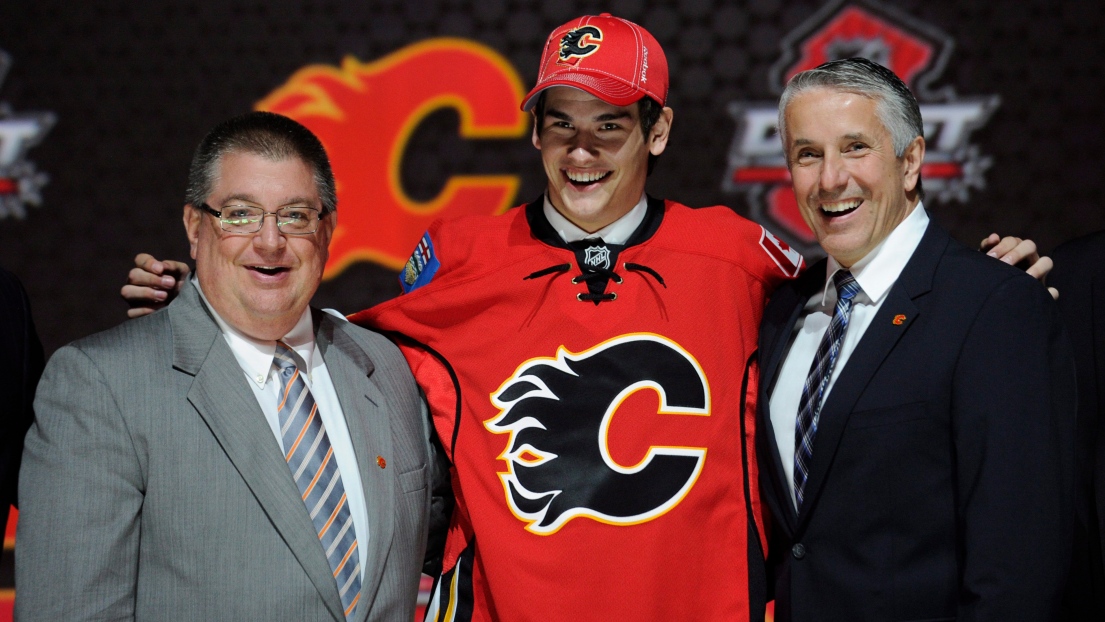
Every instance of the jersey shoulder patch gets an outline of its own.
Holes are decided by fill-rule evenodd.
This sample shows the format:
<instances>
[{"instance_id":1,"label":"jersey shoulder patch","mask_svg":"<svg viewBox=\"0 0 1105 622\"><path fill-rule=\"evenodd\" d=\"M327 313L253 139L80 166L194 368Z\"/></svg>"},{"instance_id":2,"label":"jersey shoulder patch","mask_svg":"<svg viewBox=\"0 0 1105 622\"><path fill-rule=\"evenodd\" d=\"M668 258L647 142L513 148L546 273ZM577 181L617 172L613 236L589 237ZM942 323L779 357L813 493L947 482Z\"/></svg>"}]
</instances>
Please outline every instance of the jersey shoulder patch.
<instances>
[{"instance_id":1,"label":"jersey shoulder patch","mask_svg":"<svg viewBox=\"0 0 1105 622\"><path fill-rule=\"evenodd\" d=\"M429 283L435 275L441 264L435 253L434 247L429 232L425 232L405 265L400 277L400 282L404 292L409 293Z\"/></svg>"},{"instance_id":2,"label":"jersey shoulder patch","mask_svg":"<svg viewBox=\"0 0 1105 622\"><path fill-rule=\"evenodd\" d=\"M801 271L803 264L803 258L801 254L792 248L769 231L761 226L760 245L772 260L787 277L793 278Z\"/></svg>"}]
</instances>

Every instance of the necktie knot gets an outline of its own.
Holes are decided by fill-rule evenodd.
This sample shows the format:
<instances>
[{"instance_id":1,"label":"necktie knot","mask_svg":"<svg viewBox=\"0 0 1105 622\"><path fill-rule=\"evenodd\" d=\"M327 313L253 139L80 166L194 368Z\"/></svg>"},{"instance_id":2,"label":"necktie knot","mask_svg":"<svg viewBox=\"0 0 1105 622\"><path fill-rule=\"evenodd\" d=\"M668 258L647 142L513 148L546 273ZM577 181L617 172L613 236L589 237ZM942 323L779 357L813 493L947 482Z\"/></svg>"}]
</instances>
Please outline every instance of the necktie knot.
<instances>
[{"instance_id":1,"label":"necktie knot","mask_svg":"<svg viewBox=\"0 0 1105 622\"><path fill-rule=\"evenodd\" d=\"M282 342L277 341L274 357L274 364L280 371L281 375L287 377L294 373L299 366L299 357L294 351Z\"/></svg>"},{"instance_id":2,"label":"necktie knot","mask_svg":"<svg viewBox=\"0 0 1105 622\"><path fill-rule=\"evenodd\" d=\"M859 293L861 289L858 283L848 270L839 270L833 276L834 284L836 288L839 300L850 302Z\"/></svg>"}]
</instances>

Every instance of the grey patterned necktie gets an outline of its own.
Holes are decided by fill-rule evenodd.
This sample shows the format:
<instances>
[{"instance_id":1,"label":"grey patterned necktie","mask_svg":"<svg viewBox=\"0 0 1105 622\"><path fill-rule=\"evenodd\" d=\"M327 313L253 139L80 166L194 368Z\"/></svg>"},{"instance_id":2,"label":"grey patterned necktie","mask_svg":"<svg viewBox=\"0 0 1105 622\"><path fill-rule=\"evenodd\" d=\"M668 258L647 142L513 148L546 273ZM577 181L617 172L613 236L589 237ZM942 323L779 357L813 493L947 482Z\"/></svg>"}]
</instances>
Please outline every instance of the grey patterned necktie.
<instances>
[{"instance_id":1,"label":"grey patterned necktie","mask_svg":"<svg viewBox=\"0 0 1105 622\"><path fill-rule=\"evenodd\" d=\"M360 567L356 535L339 469L314 399L301 376L301 358L282 342L277 342L274 364L278 368L281 381L279 423L286 460L308 510L336 581L346 618L350 619L360 596Z\"/></svg>"},{"instance_id":2,"label":"grey patterned necktie","mask_svg":"<svg viewBox=\"0 0 1105 622\"><path fill-rule=\"evenodd\" d=\"M803 501L804 487L809 475L808 469L812 462L812 450L825 391L831 377L848 326L854 297L862 290L849 271L841 270L833 275L838 297L833 316L817 350L803 388L795 427L794 485L796 504L800 510Z\"/></svg>"}]
</instances>

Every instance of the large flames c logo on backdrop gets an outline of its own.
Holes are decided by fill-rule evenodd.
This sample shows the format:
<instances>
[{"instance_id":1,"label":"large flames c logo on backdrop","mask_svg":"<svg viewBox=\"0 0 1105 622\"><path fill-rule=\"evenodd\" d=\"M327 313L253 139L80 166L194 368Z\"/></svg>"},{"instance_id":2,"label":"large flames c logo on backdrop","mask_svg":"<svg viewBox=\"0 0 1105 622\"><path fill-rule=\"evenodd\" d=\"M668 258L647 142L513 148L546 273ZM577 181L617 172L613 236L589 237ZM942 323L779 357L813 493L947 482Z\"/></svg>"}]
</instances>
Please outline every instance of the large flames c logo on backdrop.
<instances>
[{"instance_id":1,"label":"large flames c logo on backdrop","mask_svg":"<svg viewBox=\"0 0 1105 622\"><path fill-rule=\"evenodd\" d=\"M26 158L27 151L39 143L56 122L55 114L48 112L14 113L6 102L0 101L0 219L11 217L18 219L26 218L26 205L38 206L42 204L41 189L48 181L48 175L37 170L34 163ZM0 85L1 87L12 62L8 54L0 49Z\"/></svg>"},{"instance_id":2,"label":"large flames c logo on backdrop","mask_svg":"<svg viewBox=\"0 0 1105 622\"><path fill-rule=\"evenodd\" d=\"M339 220L331 244L324 278L332 278L356 261L370 261L400 271L415 243L433 220L443 215L488 214L500 213L512 206L520 181L517 175L471 175L451 177L437 197L427 202L414 201L405 193L400 180L401 164L409 137L427 115L442 108L453 107L460 116L460 135L467 139L523 137L528 126L526 115L517 108L524 94L520 78L508 61L490 47L465 39L437 38L410 45L369 64L347 56L339 67L318 64L300 69L283 85L257 104L257 108L287 115L304 124L318 136L329 153L336 178L339 201Z\"/></svg>"},{"instance_id":3,"label":"large flames c logo on backdrop","mask_svg":"<svg viewBox=\"0 0 1105 622\"><path fill-rule=\"evenodd\" d=\"M920 103L927 146L922 173L927 200L939 202L967 202L971 190L985 188L984 174L993 160L967 141L973 131L984 125L999 104L999 96L959 97L949 85L934 91L930 84L942 75L955 44L946 34L903 13L870 0L836 0L829 3L782 40L783 54L770 71L771 89L780 95L789 77L834 59L862 56L890 68L910 86ZM784 237L789 244L804 252L819 252L812 235L799 214L780 140L776 134L777 102L730 102L729 111L738 126L728 155L728 168L722 184L723 190L746 195L752 218Z\"/></svg>"}]
</instances>

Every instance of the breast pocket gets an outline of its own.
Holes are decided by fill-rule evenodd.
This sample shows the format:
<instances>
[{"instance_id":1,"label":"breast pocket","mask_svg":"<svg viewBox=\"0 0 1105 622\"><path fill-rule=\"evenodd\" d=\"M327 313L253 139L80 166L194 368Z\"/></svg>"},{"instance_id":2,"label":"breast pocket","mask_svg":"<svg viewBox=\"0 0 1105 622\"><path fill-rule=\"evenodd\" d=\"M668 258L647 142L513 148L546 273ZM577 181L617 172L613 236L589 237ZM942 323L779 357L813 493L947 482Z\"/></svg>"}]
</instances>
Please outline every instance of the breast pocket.
<instances>
[{"instance_id":1,"label":"breast pocket","mask_svg":"<svg viewBox=\"0 0 1105 622\"><path fill-rule=\"evenodd\" d=\"M427 487L426 476L427 465L423 465L412 470L404 472L398 474L398 481L399 487L402 493L409 493L423 490Z\"/></svg>"},{"instance_id":2,"label":"breast pocket","mask_svg":"<svg viewBox=\"0 0 1105 622\"><path fill-rule=\"evenodd\" d=\"M848 421L848 427L857 429L907 423L913 421L928 419L929 415L926 402L920 401L907 404L876 408L853 412Z\"/></svg>"}]
</instances>

